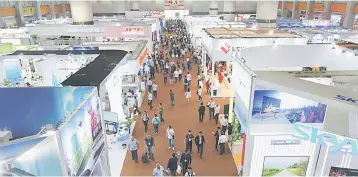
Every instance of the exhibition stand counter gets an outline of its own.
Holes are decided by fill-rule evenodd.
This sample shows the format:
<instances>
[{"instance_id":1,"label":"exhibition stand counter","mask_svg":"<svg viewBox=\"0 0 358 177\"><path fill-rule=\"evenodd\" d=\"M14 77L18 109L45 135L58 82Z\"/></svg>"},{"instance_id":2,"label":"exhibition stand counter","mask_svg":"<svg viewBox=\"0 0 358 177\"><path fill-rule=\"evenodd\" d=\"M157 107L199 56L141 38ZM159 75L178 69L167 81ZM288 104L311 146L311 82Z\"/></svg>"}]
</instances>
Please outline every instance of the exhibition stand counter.
<instances>
[{"instance_id":1,"label":"exhibition stand counter","mask_svg":"<svg viewBox=\"0 0 358 177\"><path fill-rule=\"evenodd\" d=\"M233 111L240 124L241 132L244 136L242 148L243 175L261 176L275 175L318 176L353 173L356 153L357 134L353 125L357 125L357 105L349 100L357 97L354 92L301 79L305 77L317 77L323 74L328 77L332 71L341 72L340 79L346 79L350 77L347 72L357 70L357 64L353 54L338 52L329 45L316 45L289 46L265 46L243 49L233 62L233 74L232 83L235 90L232 94L236 96ZM331 138L318 141L309 138L313 136L314 130ZM335 144L332 138L346 140L346 144ZM334 164L329 160L330 155L342 160ZM337 117L341 117L340 124L337 127ZM270 61L266 62L266 57L270 57ZM317 63L325 67L316 67ZM301 54L296 57L296 52Z\"/></svg>"},{"instance_id":2,"label":"exhibition stand counter","mask_svg":"<svg viewBox=\"0 0 358 177\"><path fill-rule=\"evenodd\" d=\"M107 145L104 134L103 123L103 117L96 88L92 87L43 87L41 88L19 88L1 89L1 95L2 99L1 103L3 119L0 124L2 129L6 128L11 130L13 140L2 142L0 145L2 171L0 175L7 176L110 176L110 171L108 162ZM15 98L21 98L21 101L8 102ZM16 106L17 115L14 115L13 111ZM31 119L31 126L28 126L28 119ZM19 103L28 106L19 107ZM22 109L29 106L32 109ZM37 102L40 98L41 102Z\"/></svg>"}]
</instances>

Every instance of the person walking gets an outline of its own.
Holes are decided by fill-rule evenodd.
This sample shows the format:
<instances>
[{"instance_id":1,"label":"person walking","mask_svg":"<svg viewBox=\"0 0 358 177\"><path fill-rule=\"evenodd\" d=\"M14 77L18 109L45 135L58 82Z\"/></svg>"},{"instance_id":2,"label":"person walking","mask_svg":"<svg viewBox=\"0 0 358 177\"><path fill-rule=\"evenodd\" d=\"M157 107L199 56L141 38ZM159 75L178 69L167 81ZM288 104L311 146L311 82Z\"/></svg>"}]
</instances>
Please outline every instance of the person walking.
<instances>
[{"instance_id":1,"label":"person walking","mask_svg":"<svg viewBox=\"0 0 358 177\"><path fill-rule=\"evenodd\" d=\"M152 89L154 98L157 98L158 88L158 86L155 81L152 86Z\"/></svg>"},{"instance_id":2,"label":"person walking","mask_svg":"<svg viewBox=\"0 0 358 177\"><path fill-rule=\"evenodd\" d=\"M220 110L220 105L216 105L215 109L214 113L215 111L215 118L214 116L215 120L217 126L219 118Z\"/></svg>"},{"instance_id":3,"label":"person walking","mask_svg":"<svg viewBox=\"0 0 358 177\"><path fill-rule=\"evenodd\" d=\"M158 110L159 117L162 124L164 121L163 114L164 110L164 106L163 108L162 103L159 103Z\"/></svg>"},{"instance_id":4,"label":"person walking","mask_svg":"<svg viewBox=\"0 0 358 177\"><path fill-rule=\"evenodd\" d=\"M204 107L203 103L201 103L198 109L199 117L199 122L202 123L203 121L204 116L205 112L205 105Z\"/></svg>"},{"instance_id":5,"label":"person walking","mask_svg":"<svg viewBox=\"0 0 358 177\"><path fill-rule=\"evenodd\" d=\"M225 135L226 133L226 131L228 127L228 117L226 114L222 120L221 119L222 131Z\"/></svg>"},{"instance_id":6,"label":"person walking","mask_svg":"<svg viewBox=\"0 0 358 177\"><path fill-rule=\"evenodd\" d=\"M182 154L180 161L182 166L182 173L183 175L186 174L188 168L191 164L192 160L191 154L187 151L186 152Z\"/></svg>"},{"instance_id":7,"label":"person walking","mask_svg":"<svg viewBox=\"0 0 358 177\"><path fill-rule=\"evenodd\" d=\"M150 135L148 133L145 139L145 143L146 151L149 156L149 160L150 159L154 161L154 148L155 144L154 143L154 138Z\"/></svg>"},{"instance_id":8,"label":"person walking","mask_svg":"<svg viewBox=\"0 0 358 177\"><path fill-rule=\"evenodd\" d=\"M148 92L152 93L152 87L153 83L151 79L148 79L147 83L148 91Z\"/></svg>"},{"instance_id":9,"label":"person walking","mask_svg":"<svg viewBox=\"0 0 358 177\"><path fill-rule=\"evenodd\" d=\"M167 85L168 81L168 75L167 71L165 71L163 72L164 84Z\"/></svg>"},{"instance_id":10,"label":"person walking","mask_svg":"<svg viewBox=\"0 0 358 177\"><path fill-rule=\"evenodd\" d=\"M188 81L188 84L190 87L191 83L191 75L188 71L186 77Z\"/></svg>"},{"instance_id":11,"label":"person walking","mask_svg":"<svg viewBox=\"0 0 358 177\"><path fill-rule=\"evenodd\" d=\"M156 166L153 171L153 176L156 177L163 177L164 175L164 168L158 163L157 162Z\"/></svg>"},{"instance_id":12,"label":"person walking","mask_svg":"<svg viewBox=\"0 0 358 177\"><path fill-rule=\"evenodd\" d=\"M221 134L222 131L221 131L220 127L217 127L217 129L214 133L213 131L213 135L215 136L215 141L216 139L215 144L215 150L218 151L219 138Z\"/></svg>"},{"instance_id":13,"label":"person walking","mask_svg":"<svg viewBox=\"0 0 358 177\"><path fill-rule=\"evenodd\" d=\"M178 73L178 77L180 83L182 80L182 73L183 73L182 69L179 68Z\"/></svg>"},{"instance_id":14,"label":"person walking","mask_svg":"<svg viewBox=\"0 0 358 177\"><path fill-rule=\"evenodd\" d=\"M211 98L207 105L209 108L209 115L210 121L213 117L214 119L215 111L215 103L213 99L214 98Z\"/></svg>"},{"instance_id":15,"label":"person walking","mask_svg":"<svg viewBox=\"0 0 358 177\"><path fill-rule=\"evenodd\" d=\"M139 146L138 142L134 137L133 135L131 138L131 139L128 144L128 148L131 153L132 157L132 161L133 159L137 164L138 162L138 155L137 151Z\"/></svg>"},{"instance_id":16,"label":"person walking","mask_svg":"<svg viewBox=\"0 0 358 177\"><path fill-rule=\"evenodd\" d=\"M148 127L149 116L148 115L146 111L144 111L141 118L142 118L143 123L144 125L144 129L145 133L147 133Z\"/></svg>"},{"instance_id":17,"label":"person walking","mask_svg":"<svg viewBox=\"0 0 358 177\"><path fill-rule=\"evenodd\" d=\"M154 126L154 131L155 135L157 135L159 130L159 124L161 123L160 118L156 115L158 114L155 114L152 120L153 128Z\"/></svg>"},{"instance_id":18,"label":"person walking","mask_svg":"<svg viewBox=\"0 0 358 177\"><path fill-rule=\"evenodd\" d=\"M225 152L225 145L227 141L227 139L226 135L222 132L219 138L219 143L218 141L220 148L220 155L223 155Z\"/></svg>"},{"instance_id":19,"label":"person walking","mask_svg":"<svg viewBox=\"0 0 358 177\"><path fill-rule=\"evenodd\" d=\"M197 151L200 155L200 158L202 158L203 153L203 149L205 142L205 138L203 134L202 135L202 131L200 131L198 136L195 137L195 143L197 147Z\"/></svg>"},{"instance_id":20,"label":"person walking","mask_svg":"<svg viewBox=\"0 0 358 177\"><path fill-rule=\"evenodd\" d=\"M190 103L191 95L191 91L190 87L188 88L187 89L185 93L186 98L188 102L189 103Z\"/></svg>"},{"instance_id":21,"label":"person walking","mask_svg":"<svg viewBox=\"0 0 358 177\"><path fill-rule=\"evenodd\" d=\"M133 114L138 114L136 113L141 114L140 110L139 109L138 100L136 96L134 96L134 103L133 107L134 109Z\"/></svg>"},{"instance_id":22,"label":"person walking","mask_svg":"<svg viewBox=\"0 0 358 177\"><path fill-rule=\"evenodd\" d=\"M168 139L169 148L167 149L171 149L174 150L174 145L175 133L171 126L169 125L167 129L166 135Z\"/></svg>"},{"instance_id":23,"label":"person walking","mask_svg":"<svg viewBox=\"0 0 358 177\"><path fill-rule=\"evenodd\" d=\"M192 168L192 167L189 166L187 169L187 171L184 176L188 177L192 177L196 175L195 174Z\"/></svg>"},{"instance_id":24,"label":"person walking","mask_svg":"<svg viewBox=\"0 0 358 177\"><path fill-rule=\"evenodd\" d=\"M171 89L169 94L170 98L170 102L173 109L175 106L175 96L173 91Z\"/></svg>"},{"instance_id":25,"label":"person walking","mask_svg":"<svg viewBox=\"0 0 358 177\"><path fill-rule=\"evenodd\" d=\"M192 151L192 144L194 137L190 129L185 137L184 143L186 144L186 150L184 150L191 153Z\"/></svg>"},{"instance_id":26,"label":"person walking","mask_svg":"<svg viewBox=\"0 0 358 177\"><path fill-rule=\"evenodd\" d=\"M170 77L169 84L173 84L174 82L174 72L170 72L169 76L170 74Z\"/></svg>"},{"instance_id":27,"label":"person walking","mask_svg":"<svg viewBox=\"0 0 358 177\"><path fill-rule=\"evenodd\" d=\"M199 102L200 101L202 101L202 86L199 86L197 92Z\"/></svg>"},{"instance_id":28,"label":"person walking","mask_svg":"<svg viewBox=\"0 0 358 177\"><path fill-rule=\"evenodd\" d=\"M175 70L174 73L174 81L176 84L179 80L179 74L178 70Z\"/></svg>"},{"instance_id":29,"label":"person walking","mask_svg":"<svg viewBox=\"0 0 358 177\"><path fill-rule=\"evenodd\" d=\"M177 175L178 163L178 158L176 157L176 153L173 153L171 158L168 161L167 168L169 172L170 170L170 176L175 176Z\"/></svg>"},{"instance_id":30,"label":"person walking","mask_svg":"<svg viewBox=\"0 0 358 177\"><path fill-rule=\"evenodd\" d=\"M186 91L187 90L189 86L189 82L186 76L185 76L183 84L184 84L184 91Z\"/></svg>"},{"instance_id":31,"label":"person walking","mask_svg":"<svg viewBox=\"0 0 358 177\"><path fill-rule=\"evenodd\" d=\"M154 109L153 108L153 104L152 106L153 100L153 94L150 92L148 92L148 105L150 106L150 110Z\"/></svg>"}]
</instances>

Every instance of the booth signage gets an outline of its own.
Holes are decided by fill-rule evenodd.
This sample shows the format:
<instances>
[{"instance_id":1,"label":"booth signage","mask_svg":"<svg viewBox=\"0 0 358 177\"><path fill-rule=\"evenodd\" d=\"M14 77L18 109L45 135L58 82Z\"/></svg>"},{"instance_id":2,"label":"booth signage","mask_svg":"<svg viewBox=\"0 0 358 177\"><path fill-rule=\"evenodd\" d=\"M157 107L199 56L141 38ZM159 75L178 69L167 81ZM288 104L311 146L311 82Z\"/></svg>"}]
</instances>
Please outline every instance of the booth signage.
<instances>
[{"instance_id":1,"label":"booth signage","mask_svg":"<svg viewBox=\"0 0 358 177\"><path fill-rule=\"evenodd\" d=\"M104 29L102 28L81 28L77 29L68 29L68 32L71 33L103 33L104 31Z\"/></svg>"},{"instance_id":2,"label":"booth signage","mask_svg":"<svg viewBox=\"0 0 358 177\"><path fill-rule=\"evenodd\" d=\"M300 145L300 142L302 141L298 140L271 140L271 145Z\"/></svg>"},{"instance_id":3,"label":"booth signage","mask_svg":"<svg viewBox=\"0 0 358 177\"><path fill-rule=\"evenodd\" d=\"M340 100L350 102L356 104L358 101L358 99L355 99L341 95L337 95L335 98Z\"/></svg>"},{"instance_id":4,"label":"booth signage","mask_svg":"<svg viewBox=\"0 0 358 177\"><path fill-rule=\"evenodd\" d=\"M297 123L293 125L294 130L298 133L291 136L301 140L310 141L313 143L318 143L323 146L327 146L331 147L329 151L331 153L341 152L342 151L347 152L351 151L352 154L358 155L358 149L357 140L347 137L340 136L335 134L322 131L318 128L307 125Z\"/></svg>"}]
</instances>

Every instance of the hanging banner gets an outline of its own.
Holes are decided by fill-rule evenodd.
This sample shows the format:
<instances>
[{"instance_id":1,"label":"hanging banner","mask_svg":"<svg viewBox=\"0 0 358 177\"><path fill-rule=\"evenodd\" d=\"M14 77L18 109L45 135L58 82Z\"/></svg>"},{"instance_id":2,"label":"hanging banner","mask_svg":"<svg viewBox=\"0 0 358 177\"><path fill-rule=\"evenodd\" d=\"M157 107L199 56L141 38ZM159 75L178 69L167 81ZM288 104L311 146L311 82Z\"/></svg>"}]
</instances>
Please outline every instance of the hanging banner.
<instances>
[{"instance_id":1,"label":"hanging banner","mask_svg":"<svg viewBox=\"0 0 358 177\"><path fill-rule=\"evenodd\" d=\"M41 14L49 14L50 13L50 9L49 5L42 5L41 4L40 9Z\"/></svg>"},{"instance_id":2,"label":"hanging banner","mask_svg":"<svg viewBox=\"0 0 358 177\"><path fill-rule=\"evenodd\" d=\"M62 9L61 4L55 4L54 7L54 11L57 15L58 14L62 13Z\"/></svg>"},{"instance_id":3,"label":"hanging banner","mask_svg":"<svg viewBox=\"0 0 358 177\"><path fill-rule=\"evenodd\" d=\"M0 8L0 16L4 17L11 16L16 16L16 8Z\"/></svg>"},{"instance_id":4,"label":"hanging banner","mask_svg":"<svg viewBox=\"0 0 358 177\"><path fill-rule=\"evenodd\" d=\"M23 7L23 15L26 16L31 16L35 14L35 8L33 7Z\"/></svg>"}]
</instances>

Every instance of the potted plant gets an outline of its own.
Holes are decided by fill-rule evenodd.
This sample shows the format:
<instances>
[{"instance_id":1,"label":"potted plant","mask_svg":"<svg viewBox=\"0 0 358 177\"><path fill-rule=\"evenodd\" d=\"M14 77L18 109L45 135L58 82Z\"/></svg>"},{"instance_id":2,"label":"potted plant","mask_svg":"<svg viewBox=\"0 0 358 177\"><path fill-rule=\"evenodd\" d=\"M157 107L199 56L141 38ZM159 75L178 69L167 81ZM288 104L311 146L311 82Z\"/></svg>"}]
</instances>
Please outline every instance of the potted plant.
<instances>
[{"instance_id":1,"label":"potted plant","mask_svg":"<svg viewBox=\"0 0 358 177\"><path fill-rule=\"evenodd\" d=\"M8 80L4 79L3 81L3 85L6 87L11 87L11 84Z\"/></svg>"}]
</instances>

